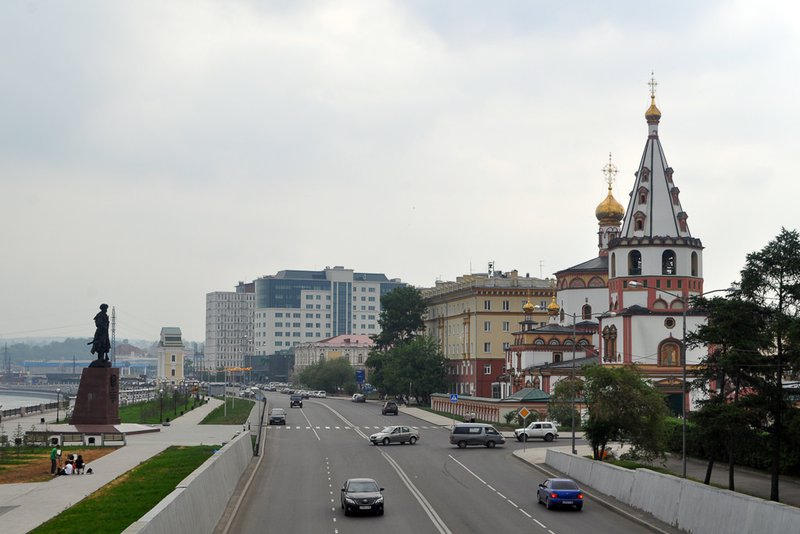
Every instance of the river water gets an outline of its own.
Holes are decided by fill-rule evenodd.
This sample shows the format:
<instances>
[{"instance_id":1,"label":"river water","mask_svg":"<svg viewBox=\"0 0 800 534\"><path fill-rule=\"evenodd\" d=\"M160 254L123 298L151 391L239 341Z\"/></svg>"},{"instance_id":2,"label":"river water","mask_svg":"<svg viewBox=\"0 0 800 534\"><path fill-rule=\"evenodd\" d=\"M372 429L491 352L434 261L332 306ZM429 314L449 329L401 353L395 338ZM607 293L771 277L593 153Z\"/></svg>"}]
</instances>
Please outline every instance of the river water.
<instances>
[{"instance_id":1,"label":"river water","mask_svg":"<svg viewBox=\"0 0 800 534\"><path fill-rule=\"evenodd\" d=\"M0 410L5 410L19 407L32 406L47 403L53 403L57 401L57 396L55 392L12 392L4 390L0 390Z\"/></svg>"}]
</instances>

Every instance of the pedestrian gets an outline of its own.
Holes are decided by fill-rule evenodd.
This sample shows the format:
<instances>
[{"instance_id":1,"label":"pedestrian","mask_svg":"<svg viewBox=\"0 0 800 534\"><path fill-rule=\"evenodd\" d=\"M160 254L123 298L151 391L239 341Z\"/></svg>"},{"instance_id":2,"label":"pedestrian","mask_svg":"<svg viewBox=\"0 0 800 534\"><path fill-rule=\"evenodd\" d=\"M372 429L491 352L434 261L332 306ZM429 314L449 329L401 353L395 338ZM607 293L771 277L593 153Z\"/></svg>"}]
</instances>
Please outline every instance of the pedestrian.
<instances>
[{"instance_id":1,"label":"pedestrian","mask_svg":"<svg viewBox=\"0 0 800 534\"><path fill-rule=\"evenodd\" d=\"M74 473L74 469L73 462L68 460L63 470L63 474L66 475L71 475Z\"/></svg>"},{"instance_id":2,"label":"pedestrian","mask_svg":"<svg viewBox=\"0 0 800 534\"><path fill-rule=\"evenodd\" d=\"M78 454L74 465L76 474L83 474L85 465L84 461L81 454Z\"/></svg>"},{"instance_id":3,"label":"pedestrian","mask_svg":"<svg viewBox=\"0 0 800 534\"><path fill-rule=\"evenodd\" d=\"M50 455L51 465L51 474L55 475L57 472L57 468L58 450L56 446L54 446L51 451Z\"/></svg>"}]
</instances>

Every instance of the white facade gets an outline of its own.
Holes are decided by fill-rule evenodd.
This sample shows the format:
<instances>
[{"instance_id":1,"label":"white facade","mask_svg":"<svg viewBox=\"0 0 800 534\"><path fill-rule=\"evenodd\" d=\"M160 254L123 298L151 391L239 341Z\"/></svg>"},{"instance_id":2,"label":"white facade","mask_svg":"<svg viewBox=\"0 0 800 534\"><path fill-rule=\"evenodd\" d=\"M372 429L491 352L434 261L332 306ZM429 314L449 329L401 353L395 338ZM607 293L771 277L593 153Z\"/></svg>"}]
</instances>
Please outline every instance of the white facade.
<instances>
[{"instance_id":1,"label":"white facade","mask_svg":"<svg viewBox=\"0 0 800 534\"><path fill-rule=\"evenodd\" d=\"M158 368L157 377L159 381L171 384L177 384L184 380L184 345L182 339L182 334L180 328L174 327L165 327L161 329L158 351Z\"/></svg>"},{"instance_id":2,"label":"white facade","mask_svg":"<svg viewBox=\"0 0 800 534\"><path fill-rule=\"evenodd\" d=\"M346 358L355 369L365 369L365 364L374 343L368 335L343 335L317 342L301 344L295 348L295 371L299 372L304 368L322 361L326 361L339 358Z\"/></svg>"},{"instance_id":3,"label":"white facade","mask_svg":"<svg viewBox=\"0 0 800 534\"><path fill-rule=\"evenodd\" d=\"M235 292L214 292L206 294L206 333L204 366L206 370L213 370L232 367L242 367L244 363L244 354L253 354L254 324L254 313L255 295L252 291L252 284L246 284L240 283Z\"/></svg>"}]
</instances>

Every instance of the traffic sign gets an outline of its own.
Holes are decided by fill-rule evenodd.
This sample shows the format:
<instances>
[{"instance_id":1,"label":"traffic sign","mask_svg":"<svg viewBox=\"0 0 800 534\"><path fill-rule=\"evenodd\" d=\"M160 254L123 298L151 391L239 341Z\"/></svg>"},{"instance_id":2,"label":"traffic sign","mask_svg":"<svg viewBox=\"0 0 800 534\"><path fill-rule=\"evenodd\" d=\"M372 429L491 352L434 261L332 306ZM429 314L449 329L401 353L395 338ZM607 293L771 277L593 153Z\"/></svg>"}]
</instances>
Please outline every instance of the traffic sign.
<instances>
[{"instance_id":1,"label":"traffic sign","mask_svg":"<svg viewBox=\"0 0 800 534\"><path fill-rule=\"evenodd\" d=\"M458 394L451 394L450 397L450 402L453 403L457 403L458 399Z\"/></svg>"},{"instance_id":2,"label":"traffic sign","mask_svg":"<svg viewBox=\"0 0 800 534\"><path fill-rule=\"evenodd\" d=\"M518 413L523 419L527 418L530 414L531 413L526 407L522 407L518 412Z\"/></svg>"}]
</instances>

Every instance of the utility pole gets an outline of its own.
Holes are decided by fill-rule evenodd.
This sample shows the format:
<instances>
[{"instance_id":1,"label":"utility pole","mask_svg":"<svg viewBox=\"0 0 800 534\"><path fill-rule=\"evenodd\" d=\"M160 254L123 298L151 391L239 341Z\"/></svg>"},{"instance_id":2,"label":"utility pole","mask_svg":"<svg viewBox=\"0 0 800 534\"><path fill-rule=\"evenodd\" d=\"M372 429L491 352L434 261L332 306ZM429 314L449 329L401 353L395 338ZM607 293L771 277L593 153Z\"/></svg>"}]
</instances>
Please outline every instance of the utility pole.
<instances>
[{"instance_id":1,"label":"utility pole","mask_svg":"<svg viewBox=\"0 0 800 534\"><path fill-rule=\"evenodd\" d=\"M116 320L115 308L116 307L112 306L111 321L111 329L112 333L111 338L111 361L112 367L116 366L115 353L115 347L116 341L115 343Z\"/></svg>"}]
</instances>

